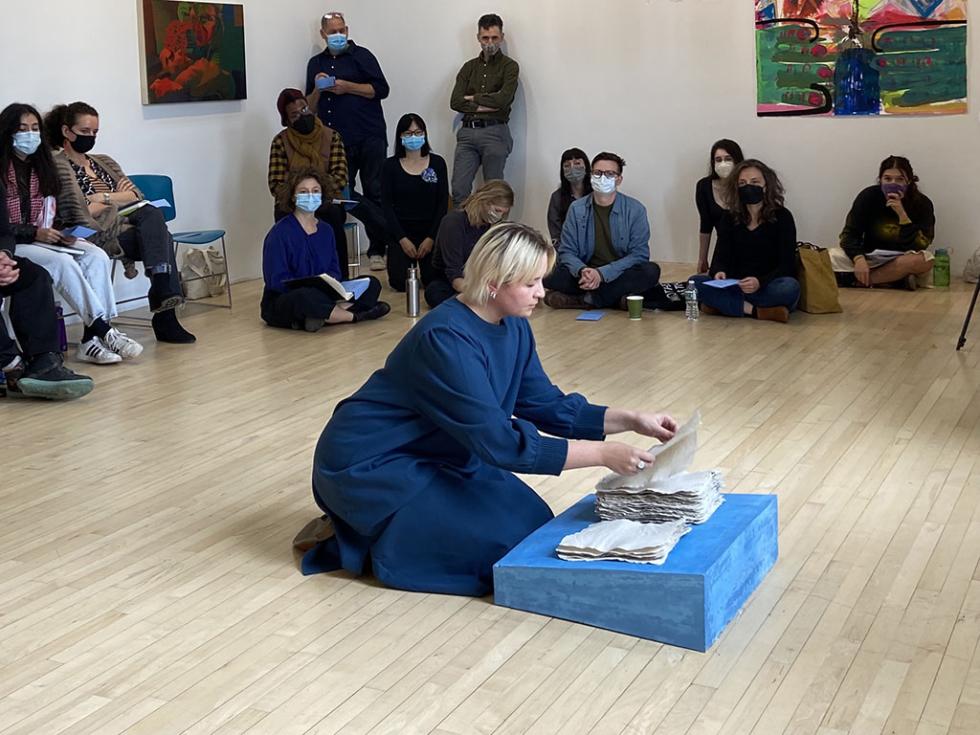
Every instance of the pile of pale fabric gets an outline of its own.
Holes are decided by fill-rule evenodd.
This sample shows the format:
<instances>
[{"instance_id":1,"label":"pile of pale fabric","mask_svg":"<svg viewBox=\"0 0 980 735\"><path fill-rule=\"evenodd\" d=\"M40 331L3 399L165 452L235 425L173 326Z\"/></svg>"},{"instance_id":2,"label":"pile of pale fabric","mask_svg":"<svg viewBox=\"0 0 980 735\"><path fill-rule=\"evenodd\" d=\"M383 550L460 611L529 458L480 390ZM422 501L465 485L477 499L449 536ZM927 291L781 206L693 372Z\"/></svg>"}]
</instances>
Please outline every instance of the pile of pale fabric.
<instances>
[{"instance_id":1,"label":"pile of pale fabric","mask_svg":"<svg viewBox=\"0 0 980 735\"><path fill-rule=\"evenodd\" d=\"M636 474L627 476L612 474L605 477L596 487L596 513L603 520L562 539L556 550L558 557L567 560L615 560L662 565L678 540L690 530L690 525L706 522L723 501L721 473L716 470L688 472L697 449L697 433L701 415L697 411L692 418L680 428L672 439L650 449L656 460Z\"/></svg>"}]
</instances>

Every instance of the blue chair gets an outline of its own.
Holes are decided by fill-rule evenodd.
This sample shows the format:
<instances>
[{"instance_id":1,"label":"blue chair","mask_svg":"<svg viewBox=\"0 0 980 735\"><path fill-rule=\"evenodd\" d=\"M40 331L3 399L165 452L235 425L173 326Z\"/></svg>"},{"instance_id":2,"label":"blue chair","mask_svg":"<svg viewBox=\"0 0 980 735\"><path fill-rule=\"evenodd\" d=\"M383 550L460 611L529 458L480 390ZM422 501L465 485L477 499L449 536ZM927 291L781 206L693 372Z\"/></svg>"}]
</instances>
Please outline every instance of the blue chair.
<instances>
[{"instance_id":1,"label":"blue chair","mask_svg":"<svg viewBox=\"0 0 980 735\"><path fill-rule=\"evenodd\" d=\"M135 174L128 177L142 193L147 200L152 201L163 199L170 203L170 206L160 208L165 220L169 222L176 218L176 211L172 180L169 176L154 174ZM228 303L212 305L228 308L232 308L231 280L228 271L228 261L225 242L225 229L171 232L175 246L175 253L179 255L179 247L183 245L189 247L205 247L219 240L225 263L225 273L216 275L225 275ZM183 280L190 281L201 280L209 276L201 276Z\"/></svg>"}]
</instances>

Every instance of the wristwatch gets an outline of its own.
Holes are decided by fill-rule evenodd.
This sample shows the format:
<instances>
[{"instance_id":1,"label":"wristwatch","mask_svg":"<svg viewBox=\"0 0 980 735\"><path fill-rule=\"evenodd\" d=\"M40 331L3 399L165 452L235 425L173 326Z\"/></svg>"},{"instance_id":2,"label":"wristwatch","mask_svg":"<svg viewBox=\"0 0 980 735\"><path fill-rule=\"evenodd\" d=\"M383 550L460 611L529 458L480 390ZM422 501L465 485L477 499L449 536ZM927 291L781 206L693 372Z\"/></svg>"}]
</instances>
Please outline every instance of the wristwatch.
<instances>
[{"instance_id":1,"label":"wristwatch","mask_svg":"<svg viewBox=\"0 0 980 735\"><path fill-rule=\"evenodd\" d=\"M112 200L110 195L108 192L104 192L103 195L103 203L106 205L110 205Z\"/></svg>"}]
</instances>

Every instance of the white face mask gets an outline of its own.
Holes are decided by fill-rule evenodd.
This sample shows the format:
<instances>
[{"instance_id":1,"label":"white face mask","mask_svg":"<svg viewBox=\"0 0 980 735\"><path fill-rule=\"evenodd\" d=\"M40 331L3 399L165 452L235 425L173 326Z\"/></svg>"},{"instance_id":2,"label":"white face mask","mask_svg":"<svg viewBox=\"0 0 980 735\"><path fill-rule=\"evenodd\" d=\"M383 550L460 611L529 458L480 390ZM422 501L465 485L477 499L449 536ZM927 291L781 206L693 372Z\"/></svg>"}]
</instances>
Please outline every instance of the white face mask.
<instances>
[{"instance_id":1,"label":"white face mask","mask_svg":"<svg viewBox=\"0 0 980 735\"><path fill-rule=\"evenodd\" d=\"M608 194L613 193L616 189L616 179L596 175L592 175L591 180L592 187L594 191L604 194Z\"/></svg>"},{"instance_id":2,"label":"white face mask","mask_svg":"<svg viewBox=\"0 0 980 735\"><path fill-rule=\"evenodd\" d=\"M734 168L734 162L730 161L722 161L715 164L714 167L715 173L721 178L727 178L732 172Z\"/></svg>"}]
</instances>

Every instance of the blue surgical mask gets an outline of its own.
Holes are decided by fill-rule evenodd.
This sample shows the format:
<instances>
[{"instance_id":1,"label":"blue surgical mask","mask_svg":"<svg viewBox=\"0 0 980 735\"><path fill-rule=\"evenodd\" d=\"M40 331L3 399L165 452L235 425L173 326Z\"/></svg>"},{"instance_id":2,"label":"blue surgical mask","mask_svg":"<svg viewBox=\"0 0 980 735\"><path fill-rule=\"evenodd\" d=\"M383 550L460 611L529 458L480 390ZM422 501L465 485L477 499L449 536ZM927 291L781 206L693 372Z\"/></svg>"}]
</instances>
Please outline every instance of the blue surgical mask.
<instances>
[{"instance_id":1,"label":"blue surgical mask","mask_svg":"<svg viewBox=\"0 0 980 735\"><path fill-rule=\"evenodd\" d=\"M322 193L298 193L295 198L297 208L303 211L311 213L316 212L322 205Z\"/></svg>"},{"instance_id":2,"label":"blue surgical mask","mask_svg":"<svg viewBox=\"0 0 980 735\"><path fill-rule=\"evenodd\" d=\"M402 145L408 150L415 151L421 149L425 143L426 139L425 134L420 134L416 135L404 136L401 139Z\"/></svg>"},{"instance_id":3,"label":"blue surgical mask","mask_svg":"<svg viewBox=\"0 0 980 735\"><path fill-rule=\"evenodd\" d=\"M327 36L327 44L330 51L337 52L344 51L348 45L348 39L346 34L340 33L335 33Z\"/></svg>"},{"instance_id":4,"label":"blue surgical mask","mask_svg":"<svg viewBox=\"0 0 980 735\"><path fill-rule=\"evenodd\" d=\"M39 131L19 131L13 134L13 147L19 152L27 156L32 155L39 148L41 141L41 136Z\"/></svg>"}]
</instances>

